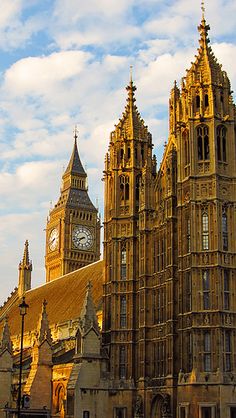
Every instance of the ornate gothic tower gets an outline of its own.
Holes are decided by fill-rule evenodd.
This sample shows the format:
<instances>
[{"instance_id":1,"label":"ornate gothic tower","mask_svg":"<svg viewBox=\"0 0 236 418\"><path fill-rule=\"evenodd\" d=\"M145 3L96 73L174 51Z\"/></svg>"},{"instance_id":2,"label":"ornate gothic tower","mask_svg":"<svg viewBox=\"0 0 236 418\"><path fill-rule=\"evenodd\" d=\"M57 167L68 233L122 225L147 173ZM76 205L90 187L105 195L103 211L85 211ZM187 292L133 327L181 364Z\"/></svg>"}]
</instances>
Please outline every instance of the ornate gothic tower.
<instances>
[{"instance_id":1,"label":"ornate gothic tower","mask_svg":"<svg viewBox=\"0 0 236 418\"><path fill-rule=\"evenodd\" d=\"M152 156L152 138L138 112L135 102L134 93L136 89L131 80L127 88L128 94L127 104L122 117L111 134L108 154L106 155L104 176L105 186L104 255L105 259L104 314L104 343L109 348L110 356L111 378L118 381L126 381L131 385L132 380L138 378L142 379L145 372L145 330L147 294L146 281L151 272L151 259L150 222L153 210L153 179L155 178L156 164L155 160Z\"/></svg>"},{"instance_id":2,"label":"ornate gothic tower","mask_svg":"<svg viewBox=\"0 0 236 418\"><path fill-rule=\"evenodd\" d=\"M46 229L46 254L45 258L46 270L46 281L50 281L79 268L98 260L100 256L100 220L98 217L98 212L89 198L87 186L87 175L83 167L78 153L77 142L77 135L75 132L75 141L73 151L67 168L62 178L62 184L60 197L54 208L50 213Z\"/></svg>"},{"instance_id":3,"label":"ornate gothic tower","mask_svg":"<svg viewBox=\"0 0 236 418\"><path fill-rule=\"evenodd\" d=\"M233 103L229 79L218 63L209 45L208 32L209 28L203 16L199 29L200 35L200 45L196 59L183 81L181 91L175 85L170 98L170 140L176 143L178 167L177 205L178 209L178 288L179 286L178 340L180 369L178 385L178 417L236 417L235 398L229 386L235 381L235 361L232 351L235 346L236 319L235 287L236 243L235 239L236 207L235 107Z\"/></svg>"}]
</instances>

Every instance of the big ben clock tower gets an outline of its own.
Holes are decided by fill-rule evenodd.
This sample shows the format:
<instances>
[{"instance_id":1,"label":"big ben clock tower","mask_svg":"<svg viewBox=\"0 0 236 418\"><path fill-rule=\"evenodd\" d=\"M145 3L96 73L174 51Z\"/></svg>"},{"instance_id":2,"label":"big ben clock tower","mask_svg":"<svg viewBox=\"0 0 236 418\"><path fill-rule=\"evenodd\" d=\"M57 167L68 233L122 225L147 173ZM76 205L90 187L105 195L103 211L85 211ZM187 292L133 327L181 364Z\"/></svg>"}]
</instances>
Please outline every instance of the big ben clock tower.
<instances>
[{"instance_id":1,"label":"big ben clock tower","mask_svg":"<svg viewBox=\"0 0 236 418\"><path fill-rule=\"evenodd\" d=\"M87 175L80 160L77 144L77 133L75 129L74 140L75 138L74 146L70 161L62 177L62 182L61 193L58 201L50 213L46 228L46 253L45 257L46 273L46 281L48 282L70 272L80 268L98 260L100 256L100 222L97 209L94 206L89 197L87 187Z\"/></svg>"}]
</instances>

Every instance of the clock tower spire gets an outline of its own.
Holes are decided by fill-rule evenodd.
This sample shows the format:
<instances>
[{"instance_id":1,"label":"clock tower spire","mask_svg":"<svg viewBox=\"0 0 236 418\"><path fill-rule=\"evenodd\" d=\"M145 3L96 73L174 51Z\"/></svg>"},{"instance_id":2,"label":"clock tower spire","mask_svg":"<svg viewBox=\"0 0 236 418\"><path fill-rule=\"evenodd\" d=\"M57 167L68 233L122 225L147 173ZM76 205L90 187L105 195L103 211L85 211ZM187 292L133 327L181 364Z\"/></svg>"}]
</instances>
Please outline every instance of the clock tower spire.
<instances>
[{"instance_id":1,"label":"clock tower spire","mask_svg":"<svg viewBox=\"0 0 236 418\"><path fill-rule=\"evenodd\" d=\"M50 213L46 229L46 254L45 258L46 270L46 280L47 282L52 280L86 265L98 260L100 256L100 223L97 210L91 201L88 194L87 180L87 176L80 159L77 142L78 136L77 126L75 127L74 134L74 145L70 160L66 169L62 177L62 185L59 199Z\"/></svg>"}]
</instances>

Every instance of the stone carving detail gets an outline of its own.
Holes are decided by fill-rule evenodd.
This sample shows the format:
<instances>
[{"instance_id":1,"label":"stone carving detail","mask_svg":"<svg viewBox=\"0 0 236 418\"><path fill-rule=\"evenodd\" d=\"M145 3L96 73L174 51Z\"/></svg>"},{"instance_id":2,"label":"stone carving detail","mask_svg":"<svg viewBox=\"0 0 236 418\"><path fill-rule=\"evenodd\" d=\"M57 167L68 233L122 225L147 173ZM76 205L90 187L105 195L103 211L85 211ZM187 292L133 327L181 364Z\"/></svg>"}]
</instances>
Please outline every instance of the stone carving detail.
<instances>
[{"instance_id":1,"label":"stone carving detail","mask_svg":"<svg viewBox=\"0 0 236 418\"><path fill-rule=\"evenodd\" d=\"M170 399L170 395L166 394L165 394L163 398L163 402L161 408L162 417L165 418L170 418L171 416Z\"/></svg>"},{"instance_id":2,"label":"stone carving detail","mask_svg":"<svg viewBox=\"0 0 236 418\"><path fill-rule=\"evenodd\" d=\"M143 416L143 401L141 396L139 394L136 399L135 408L135 418L139 418Z\"/></svg>"}]
</instances>

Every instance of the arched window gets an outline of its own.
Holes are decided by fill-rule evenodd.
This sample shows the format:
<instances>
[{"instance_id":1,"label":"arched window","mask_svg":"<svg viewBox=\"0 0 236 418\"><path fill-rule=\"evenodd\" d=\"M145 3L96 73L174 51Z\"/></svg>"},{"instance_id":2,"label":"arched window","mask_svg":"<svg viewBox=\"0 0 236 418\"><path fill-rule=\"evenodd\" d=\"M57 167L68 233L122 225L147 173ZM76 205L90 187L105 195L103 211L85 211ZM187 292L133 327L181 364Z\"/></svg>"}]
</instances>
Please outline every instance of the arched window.
<instances>
[{"instance_id":1,"label":"arched window","mask_svg":"<svg viewBox=\"0 0 236 418\"><path fill-rule=\"evenodd\" d=\"M221 125L217 127L217 155L218 161L221 161L226 162L226 134L227 132L225 127Z\"/></svg>"},{"instance_id":2,"label":"arched window","mask_svg":"<svg viewBox=\"0 0 236 418\"><path fill-rule=\"evenodd\" d=\"M121 280L125 280L127 275L127 256L126 243L124 243L122 244L121 253Z\"/></svg>"},{"instance_id":3,"label":"arched window","mask_svg":"<svg viewBox=\"0 0 236 418\"><path fill-rule=\"evenodd\" d=\"M121 296L120 303L120 327L122 328L126 328L127 326L127 309L126 296Z\"/></svg>"},{"instance_id":4,"label":"arched window","mask_svg":"<svg viewBox=\"0 0 236 418\"><path fill-rule=\"evenodd\" d=\"M206 125L202 125L197 128L197 136L198 156L198 160L209 160L210 156L209 145L209 130L207 126Z\"/></svg>"},{"instance_id":5,"label":"arched window","mask_svg":"<svg viewBox=\"0 0 236 418\"><path fill-rule=\"evenodd\" d=\"M202 249L204 250L208 250L209 248L209 224L208 215L205 211L202 215Z\"/></svg>"},{"instance_id":6,"label":"arched window","mask_svg":"<svg viewBox=\"0 0 236 418\"><path fill-rule=\"evenodd\" d=\"M228 250L228 226L227 215L225 211L224 211L222 215L222 236L223 246L223 250L226 251Z\"/></svg>"}]
</instances>

